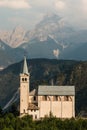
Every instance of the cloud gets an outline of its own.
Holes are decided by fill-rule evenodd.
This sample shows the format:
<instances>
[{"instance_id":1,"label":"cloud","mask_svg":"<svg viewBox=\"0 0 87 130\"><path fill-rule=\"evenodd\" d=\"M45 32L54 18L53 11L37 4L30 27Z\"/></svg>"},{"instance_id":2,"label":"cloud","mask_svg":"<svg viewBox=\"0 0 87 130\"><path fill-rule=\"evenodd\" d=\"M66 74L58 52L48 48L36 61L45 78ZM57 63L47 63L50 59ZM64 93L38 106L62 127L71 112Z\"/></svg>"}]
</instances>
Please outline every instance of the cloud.
<instances>
[{"instance_id":1,"label":"cloud","mask_svg":"<svg viewBox=\"0 0 87 130\"><path fill-rule=\"evenodd\" d=\"M39 0L32 0L30 1L32 5L39 7L40 6L42 7L47 6L45 7L51 6L53 0L43 0L45 1Z\"/></svg>"},{"instance_id":2,"label":"cloud","mask_svg":"<svg viewBox=\"0 0 87 130\"><path fill-rule=\"evenodd\" d=\"M0 7L6 7L16 9L21 9L30 8L31 7L28 1L26 0L0 0Z\"/></svg>"},{"instance_id":3,"label":"cloud","mask_svg":"<svg viewBox=\"0 0 87 130\"><path fill-rule=\"evenodd\" d=\"M8 24L8 26L10 29L9 24L8 17L11 18L11 24L21 23L21 22L23 23L30 28L34 27L34 25L38 23L43 17L46 13L48 14L55 13L57 14L70 24L77 27L87 28L87 0L43 0L45 1L41 0L0 0L0 16L4 16L2 17L0 17L0 24L1 28L4 24L4 26ZM8 9L10 8L14 9L13 10ZM27 9L32 8L29 10ZM18 10L18 9L22 9L20 10ZM2 23L6 22L5 23L5 24ZM4 7L6 8L1 8ZM28 10L25 10L26 9Z\"/></svg>"},{"instance_id":4,"label":"cloud","mask_svg":"<svg viewBox=\"0 0 87 130\"><path fill-rule=\"evenodd\" d=\"M65 2L60 0L57 0L55 3L55 5L56 9L61 10L63 10L66 6Z\"/></svg>"},{"instance_id":5,"label":"cloud","mask_svg":"<svg viewBox=\"0 0 87 130\"><path fill-rule=\"evenodd\" d=\"M69 23L73 26L76 27L83 28L81 29L87 28L87 0L55 0L54 7L57 13L61 16Z\"/></svg>"},{"instance_id":6,"label":"cloud","mask_svg":"<svg viewBox=\"0 0 87 130\"><path fill-rule=\"evenodd\" d=\"M83 11L87 13L87 0L82 0L82 7Z\"/></svg>"},{"instance_id":7,"label":"cloud","mask_svg":"<svg viewBox=\"0 0 87 130\"><path fill-rule=\"evenodd\" d=\"M77 16L85 13L86 12L87 14L87 0L55 0L55 1L54 5L56 10L60 12L62 11L65 15L65 13L68 14L73 14L77 15Z\"/></svg>"},{"instance_id":8,"label":"cloud","mask_svg":"<svg viewBox=\"0 0 87 130\"><path fill-rule=\"evenodd\" d=\"M14 23L18 23L22 21L23 23L23 19L19 17L12 17L8 19L10 22Z\"/></svg>"}]
</instances>

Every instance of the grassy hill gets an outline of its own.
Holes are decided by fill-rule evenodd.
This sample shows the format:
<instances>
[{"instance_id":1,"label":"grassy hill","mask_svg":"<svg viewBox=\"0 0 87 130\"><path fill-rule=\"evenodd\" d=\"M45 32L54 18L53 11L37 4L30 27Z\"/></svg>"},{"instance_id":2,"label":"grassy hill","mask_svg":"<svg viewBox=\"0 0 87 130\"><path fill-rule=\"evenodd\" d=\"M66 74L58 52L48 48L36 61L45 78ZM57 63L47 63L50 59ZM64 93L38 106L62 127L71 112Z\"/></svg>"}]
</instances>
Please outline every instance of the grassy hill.
<instances>
[{"instance_id":1,"label":"grassy hill","mask_svg":"<svg viewBox=\"0 0 87 130\"><path fill-rule=\"evenodd\" d=\"M82 113L86 112L87 108L87 72L87 62L76 61L62 60L58 60L40 59L31 59L33 60L28 60L28 64L29 70L31 76L30 77L30 88L31 90L41 84L51 84L52 80L55 86L56 85L75 85L76 91L76 111L77 113L84 112ZM17 63L12 65L0 72L0 104L2 107L10 100L13 95L17 90L19 87L19 75L22 71L22 69L23 61L19 63Z\"/></svg>"}]
</instances>

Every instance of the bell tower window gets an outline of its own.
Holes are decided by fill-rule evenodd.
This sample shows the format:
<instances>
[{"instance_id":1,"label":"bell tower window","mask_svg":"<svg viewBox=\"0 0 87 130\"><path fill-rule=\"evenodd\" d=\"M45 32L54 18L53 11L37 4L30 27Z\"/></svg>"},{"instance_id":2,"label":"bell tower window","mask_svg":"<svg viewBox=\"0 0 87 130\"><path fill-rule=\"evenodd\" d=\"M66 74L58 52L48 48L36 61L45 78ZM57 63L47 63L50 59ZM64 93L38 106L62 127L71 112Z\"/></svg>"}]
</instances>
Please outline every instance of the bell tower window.
<instances>
[{"instance_id":1,"label":"bell tower window","mask_svg":"<svg viewBox=\"0 0 87 130\"><path fill-rule=\"evenodd\" d=\"M27 79L28 78L22 78L23 83L25 81L26 83Z\"/></svg>"},{"instance_id":2,"label":"bell tower window","mask_svg":"<svg viewBox=\"0 0 87 130\"><path fill-rule=\"evenodd\" d=\"M27 81L27 78L25 78L25 81Z\"/></svg>"},{"instance_id":3,"label":"bell tower window","mask_svg":"<svg viewBox=\"0 0 87 130\"><path fill-rule=\"evenodd\" d=\"M24 81L24 78L22 78L22 81Z\"/></svg>"}]
</instances>

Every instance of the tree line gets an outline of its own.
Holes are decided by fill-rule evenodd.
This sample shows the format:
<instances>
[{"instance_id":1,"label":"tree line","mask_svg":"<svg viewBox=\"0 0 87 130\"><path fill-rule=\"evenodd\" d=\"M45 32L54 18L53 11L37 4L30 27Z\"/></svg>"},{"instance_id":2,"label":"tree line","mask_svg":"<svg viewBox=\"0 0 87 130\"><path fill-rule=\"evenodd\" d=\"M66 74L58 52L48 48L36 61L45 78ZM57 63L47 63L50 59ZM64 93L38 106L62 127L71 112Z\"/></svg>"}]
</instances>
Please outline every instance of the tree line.
<instances>
[{"instance_id":1,"label":"tree line","mask_svg":"<svg viewBox=\"0 0 87 130\"><path fill-rule=\"evenodd\" d=\"M49 117L45 117L44 119L33 121L31 116L28 115L21 118L19 116L15 115L12 113L0 113L0 130L87 130L87 119L83 119L79 118L75 119L74 118L70 119L59 119L55 117L51 116Z\"/></svg>"}]
</instances>

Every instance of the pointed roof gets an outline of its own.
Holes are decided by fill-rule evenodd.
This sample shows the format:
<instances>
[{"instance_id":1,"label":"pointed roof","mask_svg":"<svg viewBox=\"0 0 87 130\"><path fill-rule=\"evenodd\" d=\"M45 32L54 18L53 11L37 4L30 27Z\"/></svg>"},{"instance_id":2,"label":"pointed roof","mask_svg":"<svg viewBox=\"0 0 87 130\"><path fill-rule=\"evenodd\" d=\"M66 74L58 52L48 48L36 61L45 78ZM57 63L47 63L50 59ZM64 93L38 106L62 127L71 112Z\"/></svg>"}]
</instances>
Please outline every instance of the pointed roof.
<instances>
[{"instance_id":1,"label":"pointed roof","mask_svg":"<svg viewBox=\"0 0 87 130\"><path fill-rule=\"evenodd\" d=\"M30 74L28 72L28 68L26 58L24 55L24 59L23 70L24 75L25 74Z\"/></svg>"},{"instance_id":2,"label":"pointed roof","mask_svg":"<svg viewBox=\"0 0 87 130\"><path fill-rule=\"evenodd\" d=\"M39 107L37 105L30 103L29 102L28 110L39 110Z\"/></svg>"}]
</instances>

